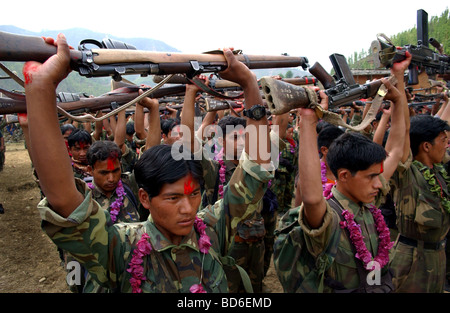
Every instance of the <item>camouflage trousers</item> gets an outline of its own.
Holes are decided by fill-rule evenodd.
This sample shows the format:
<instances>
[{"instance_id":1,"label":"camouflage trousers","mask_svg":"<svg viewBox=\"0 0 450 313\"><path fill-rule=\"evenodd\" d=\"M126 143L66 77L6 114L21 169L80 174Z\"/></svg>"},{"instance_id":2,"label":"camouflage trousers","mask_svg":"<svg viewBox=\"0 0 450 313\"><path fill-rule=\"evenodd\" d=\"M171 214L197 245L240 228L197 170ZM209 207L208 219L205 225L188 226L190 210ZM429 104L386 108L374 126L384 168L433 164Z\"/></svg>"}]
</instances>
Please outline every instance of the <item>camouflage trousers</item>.
<instances>
[{"instance_id":1,"label":"camouflage trousers","mask_svg":"<svg viewBox=\"0 0 450 313\"><path fill-rule=\"evenodd\" d=\"M294 189L295 177L292 173L280 172L277 171L274 178L270 189L276 194L278 203L278 214L282 215L290 209L294 193Z\"/></svg>"},{"instance_id":2,"label":"camouflage trousers","mask_svg":"<svg viewBox=\"0 0 450 313\"><path fill-rule=\"evenodd\" d=\"M395 292L402 293L443 293L444 287L446 276L446 265L445 246L438 250L426 249L420 246L416 247L399 242L391 249L392 257L391 261L389 265L393 273L393 281L395 288Z\"/></svg>"},{"instance_id":3,"label":"camouflage trousers","mask_svg":"<svg viewBox=\"0 0 450 313\"><path fill-rule=\"evenodd\" d=\"M230 254L235 260L238 265L245 269L250 279L254 293L262 293L262 283L264 276L264 242L262 239L254 242L235 242L232 252ZM225 270L228 282L229 292L232 293L245 293L245 291L239 271L235 266L231 267L226 267Z\"/></svg>"}]
</instances>

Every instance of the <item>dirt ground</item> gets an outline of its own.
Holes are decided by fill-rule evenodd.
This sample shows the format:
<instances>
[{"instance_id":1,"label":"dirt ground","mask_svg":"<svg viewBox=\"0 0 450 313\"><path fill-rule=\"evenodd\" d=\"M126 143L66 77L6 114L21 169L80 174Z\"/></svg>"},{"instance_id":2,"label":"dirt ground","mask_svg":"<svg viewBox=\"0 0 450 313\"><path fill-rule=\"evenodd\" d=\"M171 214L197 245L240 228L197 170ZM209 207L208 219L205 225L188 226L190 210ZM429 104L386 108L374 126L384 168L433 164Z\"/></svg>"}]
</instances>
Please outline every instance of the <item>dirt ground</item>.
<instances>
[{"instance_id":1,"label":"dirt ground","mask_svg":"<svg viewBox=\"0 0 450 313\"><path fill-rule=\"evenodd\" d=\"M56 247L40 228L40 218L36 207L40 199L39 189L33 179L31 163L23 142L6 144L6 160L4 168L0 173L0 201L6 212L0 215L0 293L70 293L66 281L66 273L61 264ZM283 291L272 265L265 280L265 285L274 293L279 293Z\"/></svg>"}]
</instances>

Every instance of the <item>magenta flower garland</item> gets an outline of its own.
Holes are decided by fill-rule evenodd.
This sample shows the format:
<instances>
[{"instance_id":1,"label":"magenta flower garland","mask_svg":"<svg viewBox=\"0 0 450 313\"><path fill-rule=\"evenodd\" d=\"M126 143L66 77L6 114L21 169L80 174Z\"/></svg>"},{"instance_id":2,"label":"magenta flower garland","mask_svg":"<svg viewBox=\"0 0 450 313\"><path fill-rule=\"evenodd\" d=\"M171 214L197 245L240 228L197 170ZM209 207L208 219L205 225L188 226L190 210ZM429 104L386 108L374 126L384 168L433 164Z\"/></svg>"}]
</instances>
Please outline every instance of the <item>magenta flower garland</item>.
<instances>
[{"instance_id":1,"label":"magenta flower garland","mask_svg":"<svg viewBox=\"0 0 450 313\"><path fill-rule=\"evenodd\" d=\"M379 263L382 269L389 261L389 251L395 243L390 241L390 232L387 226L380 210L375 205L370 205L369 209L373 216L379 239L378 252L376 257L374 259L364 243L360 225L357 224L354 220L354 215L347 210L343 210L342 214L345 220L340 222L341 228L347 228L350 234L350 238L357 251L355 257L362 261L367 270L367 264L373 260ZM334 185L333 183L327 183L326 172L326 164L321 160L321 174L323 189L323 195L328 201L333 195L331 190Z\"/></svg>"},{"instance_id":2,"label":"magenta flower garland","mask_svg":"<svg viewBox=\"0 0 450 313\"><path fill-rule=\"evenodd\" d=\"M226 171L226 167L224 162L223 159L219 159L218 162L220 166L219 173L219 178L220 184L218 189L219 199L221 199L223 198L224 190L225 177Z\"/></svg>"},{"instance_id":3,"label":"magenta flower garland","mask_svg":"<svg viewBox=\"0 0 450 313\"><path fill-rule=\"evenodd\" d=\"M325 162L321 161L321 174L323 190L323 195L327 200L331 198L333 195L331 191L331 190L334 185L333 183L327 183L328 180L327 179L326 174L327 170Z\"/></svg>"},{"instance_id":4,"label":"magenta flower garland","mask_svg":"<svg viewBox=\"0 0 450 313\"><path fill-rule=\"evenodd\" d=\"M226 167L223 159L224 155L224 151L223 146L220 151L217 154L214 159L218 161L219 165L219 179L220 185L219 183L218 191L219 199L221 199L223 198L225 179L226 181ZM216 149L217 151L217 147L216 145Z\"/></svg>"},{"instance_id":5,"label":"magenta flower garland","mask_svg":"<svg viewBox=\"0 0 450 313\"><path fill-rule=\"evenodd\" d=\"M126 194L121 180L119 180L118 183L117 187L115 191L117 196L116 200L111 203L110 205L110 209L109 211L112 222L115 223L117 219L117 215L119 214L120 210L123 206L123 199ZM92 190L94 189L94 185L91 183L87 183L88 187Z\"/></svg>"},{"instance_id":6,"label":"magenta flower garland","mask_svg":"<svg viewBox=\"0 0 450 313\"><path fill-rule=\"evenodd\" d=\"M373 216L379 239L378 252L374 259L368 250L364 242L361 230L361 226L354 221L354 215L347 210L343 210L342 214L345 220L340 222L341 228L347 228L350 234L350 238L356 249L355 257L362 261L366 270L368 262L377 261L382 269L389 261L389 251L395 243L390 241L390 232L379 209L373 205L370 205L369 209Z\"/></svg>"},{"instance_id":7,"label":"magenta flower garland","mask_svg":"<svg viewBox=\"0 0 450 313\"><path fill-rule=\"evenodd\" d=\"M141 284L146 278L144 274L143 258L151 252L152 248L149 241L150 237L147 233L144 233L136 245L136 248L134 249L132 258L129 264L128 272L131 273L130 284L131 284L133 293L142 293ZM203 274L203 265L204 255L208 253L211 246L210 239L205 230L206 226L200 217L196 217L194 224L194 229L201 235L198 241L200 253L203 253L201 275ZM202 276L200 278L199 284L195 284L190 287L190 293L206 293L201 283L202 279Z\"/></svg>"}]
</instances>

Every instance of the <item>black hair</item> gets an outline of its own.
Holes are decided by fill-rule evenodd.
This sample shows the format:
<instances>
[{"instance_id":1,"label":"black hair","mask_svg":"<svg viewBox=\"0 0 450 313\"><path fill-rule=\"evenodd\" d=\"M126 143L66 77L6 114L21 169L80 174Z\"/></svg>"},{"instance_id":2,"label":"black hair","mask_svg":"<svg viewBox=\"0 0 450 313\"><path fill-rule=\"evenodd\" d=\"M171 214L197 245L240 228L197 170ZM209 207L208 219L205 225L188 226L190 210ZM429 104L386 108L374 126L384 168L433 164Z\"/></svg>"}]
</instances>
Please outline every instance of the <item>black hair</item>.
<instances>
[{"instance_id":1,"label":"black hair","mask_svg":"<svg viewBox=\"0 0 450 313\"><path fill-rule=\"evenodd\" d=\"M69 147L72 147L77 143L92 144L92 138L90 134L86 130L82 129L75 129L67 138Z\"/></svg>"},{"instance_id":2,"label":"black hair","mask_svg":"<svg viewBox=\"0 0 450 313\"><path fill-rule=\"evenodd\" d=\"M224 117L218 122L218 126L220 127L222 131L222 135L224 136L228 133L227 130L227 126L230 125L234 126L233 128L229 127L228 126L228 131L233 130L235 126L241 125L244 127L246 127L246 119L239 117L229 115Z\"/></svg>"},{"instance_id":3,"label":"black hair","mask_svg":"<svg viewBox=\"0 0 450 313\"><path fill-rule=\"evenodd\" d=\"M320 133L321 130L325 127L331 125L330 123L323 120L319 120L317 124L316 125L316 132L319 133Z\"/></svg>"},{"instance_id":4,"label":"black hair","mask_svg":"<svg viewBox=\"0 0 450 313\"><path fill-rule=\"evenodd\" d=\"M72 131L76 130L76 127L72 124L64 124L60 126L61 131L61 135L62 134L64 135L68 130L72 130Z\"/></svg>"},{"instance_id":5,"label":"black hair","mask_svg":"<svg viewBox=\"0 0 450 313\"><path fill-rule=\"evenodd\" d=\"M434 117L430 115L417 115L410 118L410 145L413 156L416 156L419 151L419 146L424 142L429 142L433 144L435 139L438 135L444 131L450 130L449 124L445 121L439 118Z\"/></svg>"},{"instance_id":6,"label":"black hair","mask_svg":"<svg viewBox=\"0 0 450 313\"><path fill-rule=\"evenodd\" d=\"M168 136L168 134L175 126L180 124L180 120L176 118L168 118L170 119L162 120L161 121L161 129L162 133Z\"/></svg>"},{"instance_id":7,"label":"black hair","mask_svg":"<svg viewBox=\"0 0 450 313\"><path fill-rule=\"evenodd\" d=\"M343 168L348 169L353 176L356 172L365 170L374 164L383 162L386 158L387 154L384 147L374 142L362 134L355 132L346 132L335 139L329 148L327 155L327 163L335 177L338 177L338 169Z\"/></svg>"},{"instance_id":8,"label":"black hair","mask_svg":"<svg viewBox=\"0 0 450 313\"><path fill-rule=\"evenodd\" d=\"M317 139L317 143L319 150L319 154L322 158L322 154L319 149L323 146L329 148L332 142L337 138L345 132L342 129L337 126L330 124L327 125L326 124L318 134Z\"/></svg>"},{"instance_id":9,"label":"black hair","mask_svg":"<svg viewBox=\"0 0 450 313\"><path fill-rule=\"evenodd\" d=\"M126 125L126 134L131 136L132 135L136 132L135 131L134 122L128 122Z\"/></svg>"},{"instance_id":10,"label":"black hair","mask_svg":"<svg viewBox=\"0 0 450 313\"><path fill-rule=\"evenodd\" d=\"M98 161L103 161L109 158L116 158L120 159L122 157L122 153L120 149L116 143L112 141L106 140L101 140L99 141L95 141L89 148L86 155L87 160L88 164L94 167L94 164Z\"/></svg>"},{"instance_id":11,"label":"black hair","mask_svg":"<svg viewBox=\"0 0 450 313\"><path fill-rule=\"evenodd\" d=\"M149 194L150 198L158 196L164 184L171 184L191 173L193 179L203 186L203 169L200 160L194 160L193 156L189 159L183 159L177 160L172 157L172 146L168 145L158 145L150 148L145 151L136 163L134 168L135 178L139 188L142 188Z\"/></svg>"}]
</instances>

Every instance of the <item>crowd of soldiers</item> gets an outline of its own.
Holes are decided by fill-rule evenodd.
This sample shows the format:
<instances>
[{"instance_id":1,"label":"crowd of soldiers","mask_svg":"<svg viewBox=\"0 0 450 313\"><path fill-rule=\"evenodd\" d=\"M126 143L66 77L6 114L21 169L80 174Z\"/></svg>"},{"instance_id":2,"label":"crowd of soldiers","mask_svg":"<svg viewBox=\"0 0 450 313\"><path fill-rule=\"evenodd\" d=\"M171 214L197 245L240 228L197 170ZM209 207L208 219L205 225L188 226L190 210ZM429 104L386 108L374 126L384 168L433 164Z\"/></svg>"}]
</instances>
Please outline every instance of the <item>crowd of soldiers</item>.
<instances>
[{"instance_id":1,"label":"crowd of soldiers","mask_svg":"<svg viewBox=\"0 0 450 313\"><path fill-rule=\"evenodd\" d=\"M202 113L201 125L195 125L195 106L203 90L195 84L187 84L182 109L161 115L159 100L147 97L138 102L132 115L121 110L116 116L93 123L61 122L56 118L55 87L69 74L68 45L61 34L55 42L46 40L58 47L58 53L43 64L28 62L23 69L31 79L26 84L27 114L19 119L42 195L38 208L43 220L42 228L57 246L64 264L75 261L80 263L84 272L82 281L70 286L73 292L270 292L270 287L262 284L272 261L285 291L340 292L445 292L450 278L446 258L448 249L446 243L450 222L450 179L447 169L450 110L444 88L435 89L444 96L437 99L434 112L418 112L407 106L415 95L404 84L404 74L412 57L394 65L390 73L398 79L396 84L383 80L387 93L384 99L391 105L380 110L368 127L357 133L321 120L313 109L303 108L279 115L256 115L263 103L256 76L228 50L223 49L229 67L219 75L240 85L244 95L242 108ZM322 287L306 289L305 261L293 254L301 249L316 261L331 249L335 251L320 282L312 282ZM356 125L366 118L372 98L351 104L351 111L341 110L341 117L347 124ZM369 261L377 261L382 279L372 287L365 278L371 270L368 266ZM320 105L327 109L327 95L316 88L321 100ZM274 151L277 155L268 160L261 156ZM286 240L277 242L277 234L287 234ZM285 248L293 253L289 258L279 251ZM199 75L199 79L208 85L209 77ZM262 132L258 126L263 126L272 131ZM40 138L42 131L51 135Z\"/></svg>"}]
</instances>

